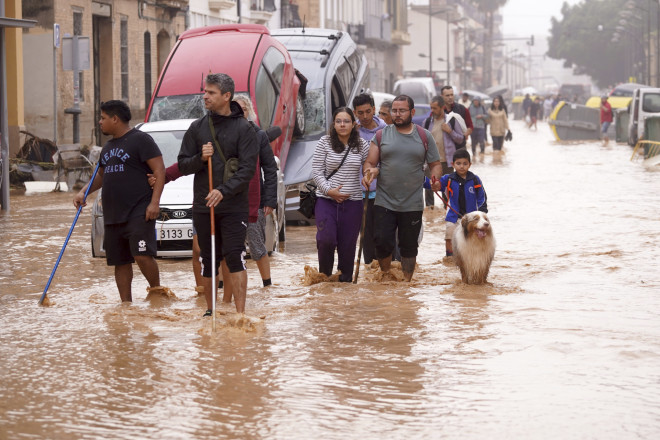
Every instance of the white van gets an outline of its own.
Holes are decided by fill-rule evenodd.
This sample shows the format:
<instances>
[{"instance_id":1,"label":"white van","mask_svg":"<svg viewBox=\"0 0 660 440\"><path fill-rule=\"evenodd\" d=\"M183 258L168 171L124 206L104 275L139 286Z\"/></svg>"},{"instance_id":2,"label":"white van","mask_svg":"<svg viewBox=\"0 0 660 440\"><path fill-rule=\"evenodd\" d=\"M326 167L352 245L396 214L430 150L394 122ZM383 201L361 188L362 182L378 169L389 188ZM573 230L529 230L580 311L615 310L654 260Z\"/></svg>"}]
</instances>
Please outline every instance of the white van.
<instances>
[{"instance_id":1,"label":"white van","mask_svg":"<svg viewBox=\"0 0 660 440\"><path fill-rule=\"evenodd\" d=\"M636 88L633 93L633 97L630 106L630 114L628 126L628 144L634 147L638 141L644 138L644 127L646 118L650 116L660 116L660 88Z\"/></svg>"},{"instance_id":2,"label":"white van","mask_svg":"<svg viewBox=\"0 0 660 440\"><path fill-rule=\"evenodd\" d=\"M414 78L407 78L396 81L393 88L393 94L397 96L402 94L410 96L416 104L430 104L432 98L438 94L436 91L433 79L429 77L416 77Z\"/></svg>"}]
</instances>

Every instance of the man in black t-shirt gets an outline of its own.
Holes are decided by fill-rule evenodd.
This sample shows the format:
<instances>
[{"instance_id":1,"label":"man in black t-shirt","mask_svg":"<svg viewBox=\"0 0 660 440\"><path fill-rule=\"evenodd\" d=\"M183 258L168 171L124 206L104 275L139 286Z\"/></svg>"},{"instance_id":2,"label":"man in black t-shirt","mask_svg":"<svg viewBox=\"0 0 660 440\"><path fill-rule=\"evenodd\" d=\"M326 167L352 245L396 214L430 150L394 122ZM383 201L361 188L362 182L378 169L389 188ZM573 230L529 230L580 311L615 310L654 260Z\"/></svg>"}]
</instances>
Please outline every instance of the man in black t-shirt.
<instances>
[{"instance_id":1,"label":"man in black t-shirt","mask_svg":"<svg viewBox=\"0 0 660 440\"><path fill-rule=\"evenodd\" d=\"M155 221L160 211L159 202L165 181L165 168L161 153L157 145L149 135L128 126L132 115L129 108L123 101L111 100L101 104L101 112L100 127L103 134L112 136L101 151L99 168L95 179L91 182L76 195L73 202L76 208L87 205L84 199L86 187L90 186L89 194L102 187L103 191L102 204L104 216L104 245L108 265L115 266L115 277L121 300L131 302L132 298L131 286L133 275L132 263L136 262L150 285L150 290L156 288L161 289L158 266L155 260L156 252L156 240ZM152 190L148 182L147 173L152 173L157 180Z\"/></svg>"}]
</instances>

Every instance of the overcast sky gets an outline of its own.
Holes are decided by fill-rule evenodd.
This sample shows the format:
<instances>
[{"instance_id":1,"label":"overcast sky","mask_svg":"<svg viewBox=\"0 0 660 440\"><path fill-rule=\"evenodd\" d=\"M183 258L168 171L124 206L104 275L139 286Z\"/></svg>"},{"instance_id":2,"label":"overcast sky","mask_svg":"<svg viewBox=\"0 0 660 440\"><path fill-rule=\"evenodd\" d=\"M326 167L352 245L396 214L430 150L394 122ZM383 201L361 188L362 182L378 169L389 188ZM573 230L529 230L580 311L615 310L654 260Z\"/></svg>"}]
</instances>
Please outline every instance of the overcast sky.
<instances>
[{"instance_id":1,"label":"overcast sky","mask_svg":"<svg viewBox=\"0 0 660 440\"><path fill-rule=\"evenodd\" d=\"M566 2L571 5L578 4L581 0L508 0L507 4L500 10L503 16L503 34L506 36L518 35L516 36L541 35L549 36L551 26L550 22L551 16L561 20L561 8L563 3Z\"/></svg>"}]
</instances>

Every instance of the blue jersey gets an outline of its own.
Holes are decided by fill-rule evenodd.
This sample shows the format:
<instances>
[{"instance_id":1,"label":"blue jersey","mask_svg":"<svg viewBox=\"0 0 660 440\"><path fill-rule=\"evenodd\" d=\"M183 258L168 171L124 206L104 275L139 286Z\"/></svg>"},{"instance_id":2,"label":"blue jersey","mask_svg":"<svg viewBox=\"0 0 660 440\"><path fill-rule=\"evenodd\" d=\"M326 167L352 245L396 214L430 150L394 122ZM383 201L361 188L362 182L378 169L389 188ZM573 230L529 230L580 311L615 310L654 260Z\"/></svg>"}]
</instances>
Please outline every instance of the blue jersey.
<instances>
[{"instance_id":1,"label":"blue jersey","mask_svg":"<svg viewBox=\"0 0 660 440\"><path fill-rule=\"evenodd\" d=\"M478 211L487 212L487 198L485 190L478 176L468 171L465 180L455 173L444 175L440 178L441 187L441 191L445 192L449 200L449 204L453 209L447 209L446 221L454 223L460 218L454 210L463 215L469 212ZM462 204L460 196L462 192L465 196Z\"/></svg>"}]
</instances>

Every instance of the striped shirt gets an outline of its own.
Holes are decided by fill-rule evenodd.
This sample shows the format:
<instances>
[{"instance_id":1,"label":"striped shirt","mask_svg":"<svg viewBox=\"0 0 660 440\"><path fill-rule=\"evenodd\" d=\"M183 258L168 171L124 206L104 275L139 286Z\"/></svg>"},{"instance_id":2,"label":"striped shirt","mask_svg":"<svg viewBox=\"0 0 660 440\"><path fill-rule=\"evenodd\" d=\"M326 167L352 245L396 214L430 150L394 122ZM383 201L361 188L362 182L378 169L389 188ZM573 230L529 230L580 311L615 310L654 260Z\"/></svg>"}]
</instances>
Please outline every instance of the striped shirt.
<instances>
[{"instance_id":1,"label":"striped shirt","mask_svg":"<svg viewBox=\"0 0 660 440\"><path fill-rule=\"evenodd\" d=\"M330 175L339 165L347 151L344 149L341 153L336 153L332 148L329 135L325 135L318 142L313 156L312 171L313 178L317 186L316 192L318 196L331 199L327 194L329 190L342 185L340 192L346 194L350 194L350 200L362 200L362 193L360 169L367 157L369 149L369 143L363 139L359 138L360 148L359 152L352 150L348 153L346 159L337 172L328 180L326 176Z\"/></svg>"}]
</instances>

